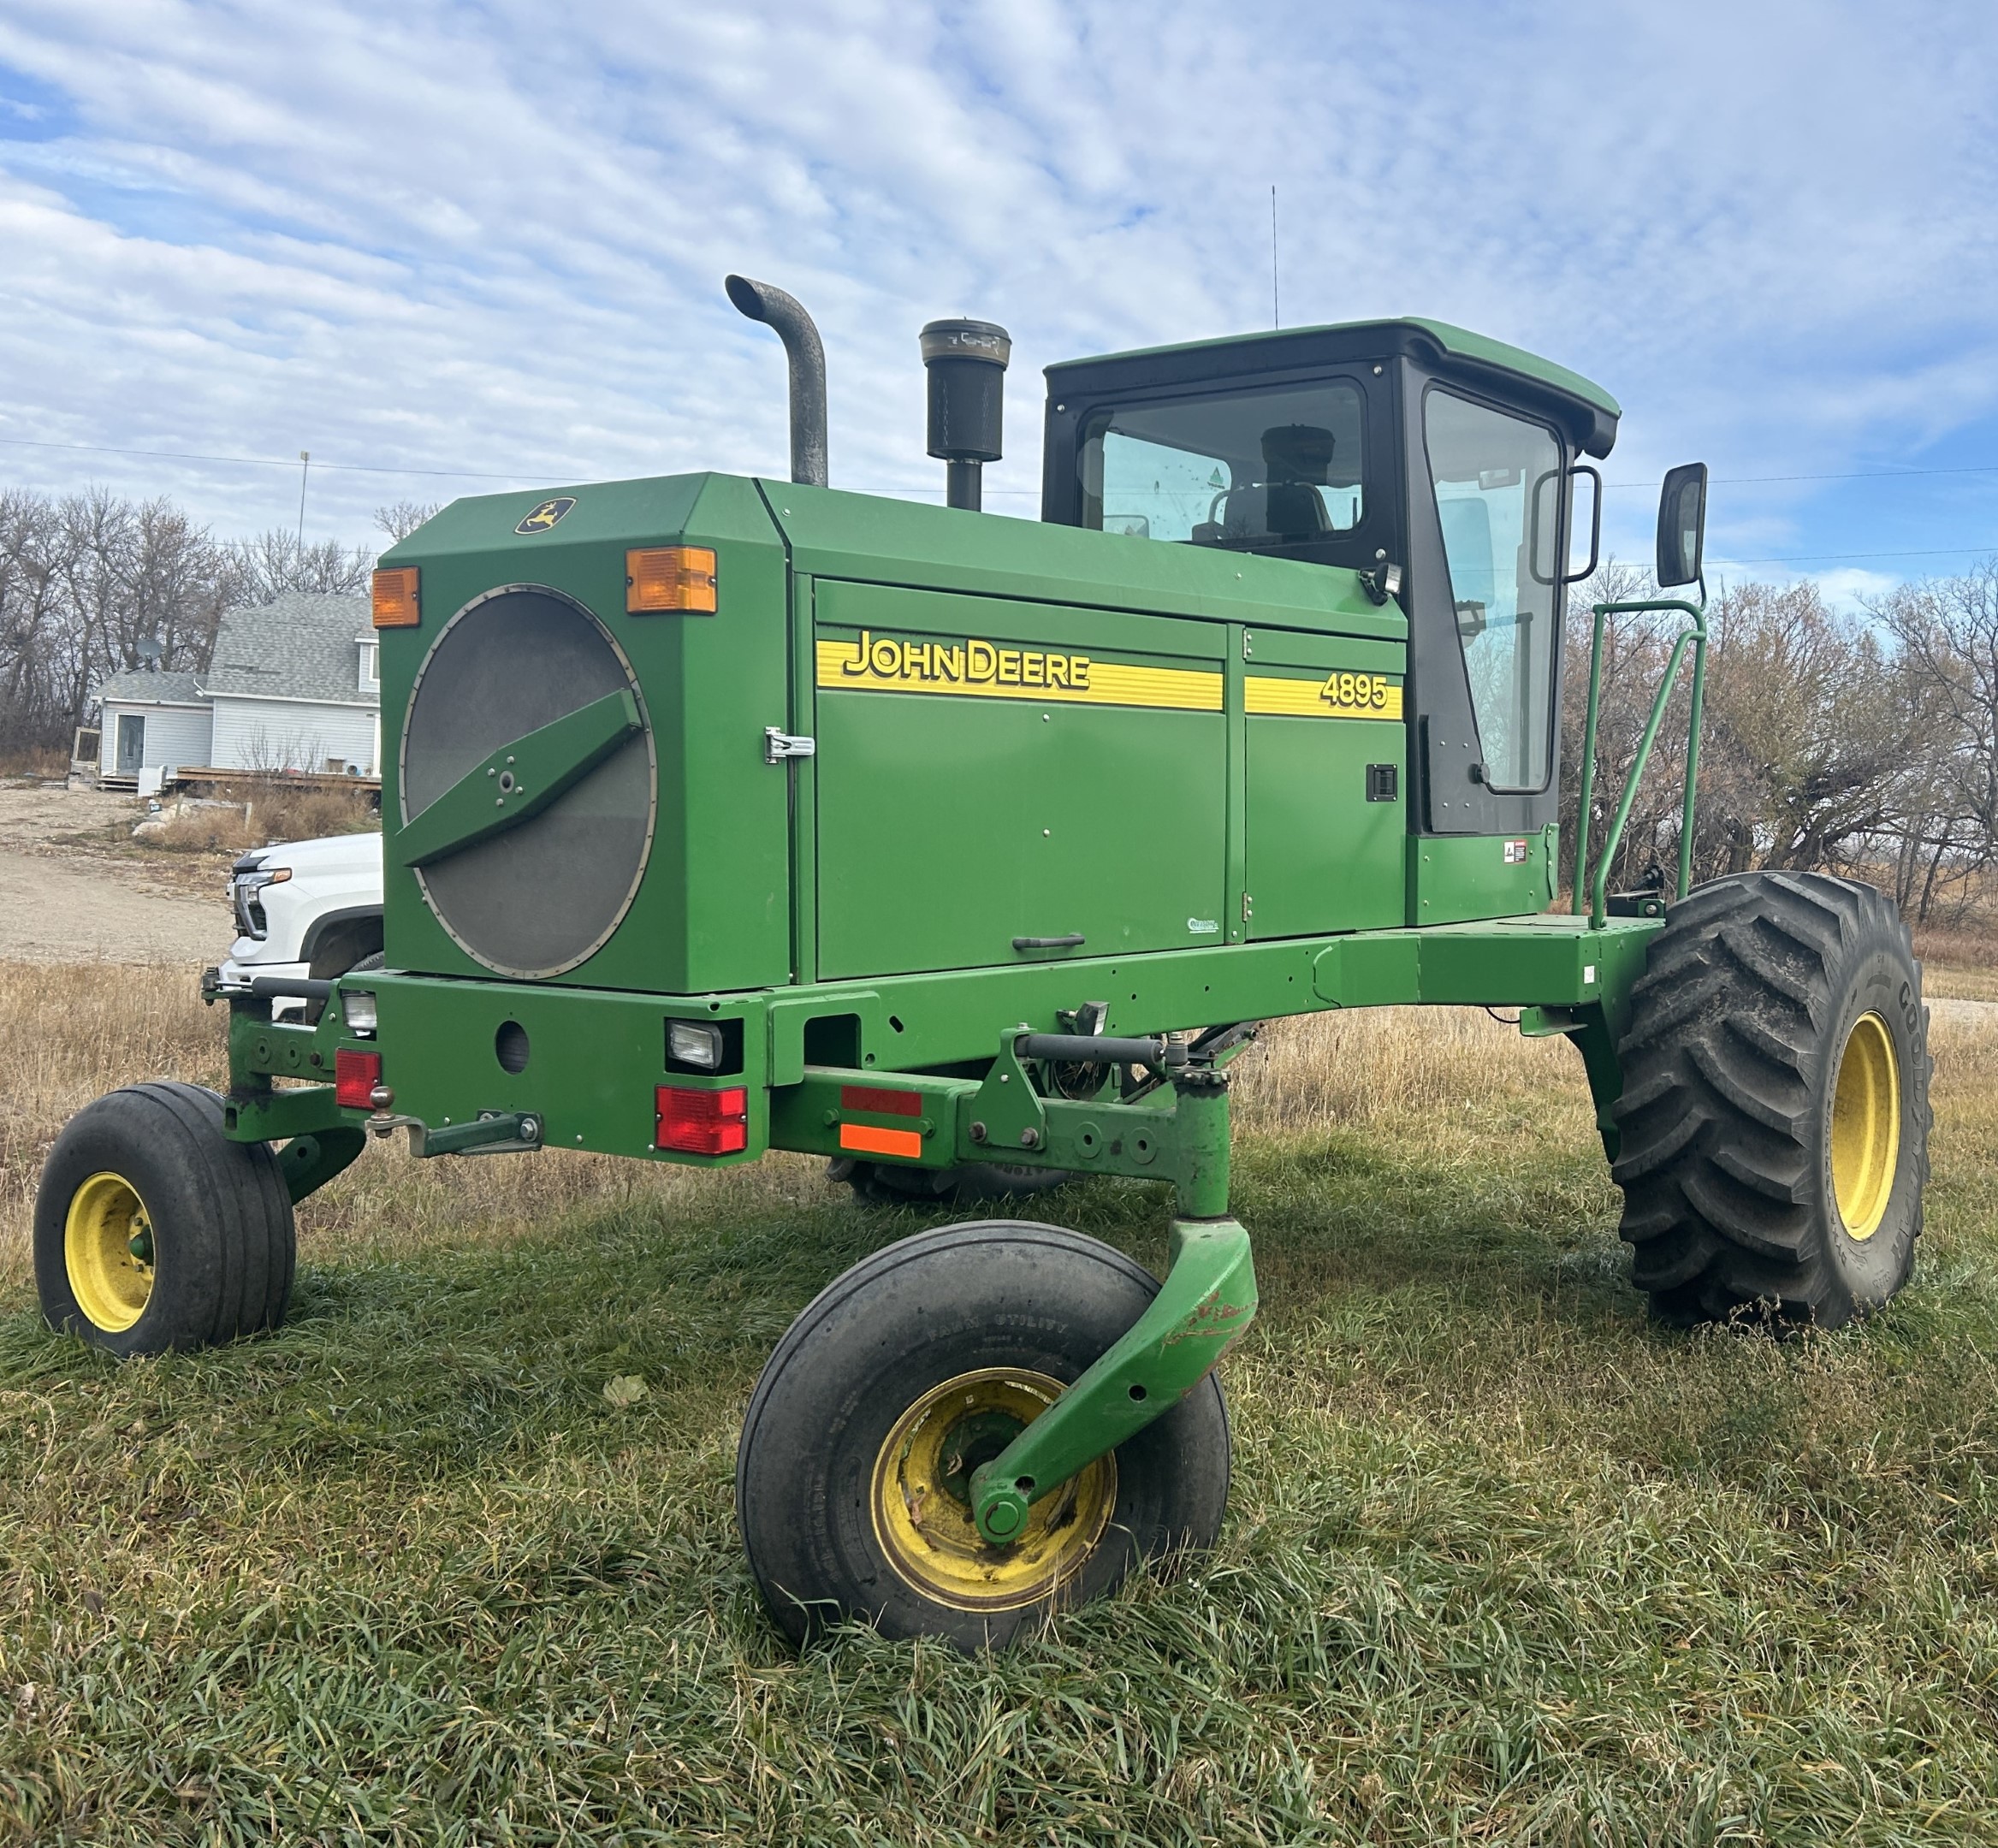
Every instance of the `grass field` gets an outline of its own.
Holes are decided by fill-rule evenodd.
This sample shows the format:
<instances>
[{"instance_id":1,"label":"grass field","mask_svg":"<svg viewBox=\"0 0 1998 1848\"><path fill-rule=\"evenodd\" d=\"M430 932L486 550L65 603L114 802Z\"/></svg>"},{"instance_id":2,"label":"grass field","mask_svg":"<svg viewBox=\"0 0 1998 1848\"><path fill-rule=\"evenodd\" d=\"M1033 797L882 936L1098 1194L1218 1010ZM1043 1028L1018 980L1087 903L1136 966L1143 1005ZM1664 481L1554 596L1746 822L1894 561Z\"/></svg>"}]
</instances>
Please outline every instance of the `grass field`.
<instances>
[{"instance_id":1,"label":"grass field","mask_svg":"<svg viewBox=\"0 0 1998 1848\"><path fill-rule=\"evenodd\" d=\"M279 1339L117 1368L39 1326L26 1274L33 1168L66 1111L112 1082L163 1073L215 1079L220 1030L173 976L0 968L0 1841L161 1843L1936 1843L1998 1838L1998 1030L1937 1026L1936 1176L1915 1287L1867 1328L1795 1342L1655 1330L1630 1288L1574 1055L1473 1015L1356 1016L1289 1025L1250 1055L1238 1110L1238 1209L1256 1235L1265 1314L1227 1366L1238 1474L1221 1548L1177 1584L1139 1583L1007 1657L972 1661L855 1632L797 1660L763 1623L733 1536L730 1476L739 1414L767 1349L809 1295L868 1248L930 1221L857 1209L800 1159L706 1177L567 1155L422 1165L377 1151L305 1209L293 1320ZM1045 1204L1157 1267L1163 1260L1163 1190L1095 1182ZM602 1389L636 1374L649 1392L620 1408Z\"/></svg>"}]
</instances>

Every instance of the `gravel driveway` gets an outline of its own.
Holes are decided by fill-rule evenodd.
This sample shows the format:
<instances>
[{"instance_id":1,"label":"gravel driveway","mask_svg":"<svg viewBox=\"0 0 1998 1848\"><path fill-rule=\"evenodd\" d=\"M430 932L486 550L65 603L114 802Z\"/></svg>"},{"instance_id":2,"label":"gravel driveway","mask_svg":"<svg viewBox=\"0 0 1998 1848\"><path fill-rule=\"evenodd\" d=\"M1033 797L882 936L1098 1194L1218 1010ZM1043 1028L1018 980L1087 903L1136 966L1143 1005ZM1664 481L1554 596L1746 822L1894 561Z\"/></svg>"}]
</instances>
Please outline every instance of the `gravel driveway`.
<instances>
[{"instance_id":1,"label":"gravel driveway","mask_svg":"<svg viewBox=\"0 0 1998 1848\"><path fill-rule=\"evenodd\" d=\"M194 969L222 960L234 933L218 879L214 897L202 899L175 888L142 863L123 862L60 838L139 819L142 807L130 797L36 785L0 787L0 961L182 964Z\"/></svg>"}]
</instances>

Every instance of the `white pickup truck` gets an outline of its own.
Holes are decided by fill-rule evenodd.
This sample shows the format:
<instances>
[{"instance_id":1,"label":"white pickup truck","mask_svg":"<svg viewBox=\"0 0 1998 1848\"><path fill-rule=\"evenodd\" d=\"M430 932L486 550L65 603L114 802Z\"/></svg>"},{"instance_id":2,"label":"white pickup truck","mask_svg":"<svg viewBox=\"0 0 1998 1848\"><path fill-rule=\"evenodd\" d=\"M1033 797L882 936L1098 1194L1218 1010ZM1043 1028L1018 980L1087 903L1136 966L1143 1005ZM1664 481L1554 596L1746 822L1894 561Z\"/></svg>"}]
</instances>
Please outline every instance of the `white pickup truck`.
<instances>
[{"instance_id":1,"label":"white pickup truck","mask_svg":"<svg viewBox=\"0 0 1998 1848\"><path fill-rule=\"evenodd\" d=\"M277 844L243 854L234 864L229 885L238 935L219 973L223 986L236 986L259 976L331 978L359 967L379 967L382 943L383 891L381 833L363 832Z\"/></svg>"}]
</instances>

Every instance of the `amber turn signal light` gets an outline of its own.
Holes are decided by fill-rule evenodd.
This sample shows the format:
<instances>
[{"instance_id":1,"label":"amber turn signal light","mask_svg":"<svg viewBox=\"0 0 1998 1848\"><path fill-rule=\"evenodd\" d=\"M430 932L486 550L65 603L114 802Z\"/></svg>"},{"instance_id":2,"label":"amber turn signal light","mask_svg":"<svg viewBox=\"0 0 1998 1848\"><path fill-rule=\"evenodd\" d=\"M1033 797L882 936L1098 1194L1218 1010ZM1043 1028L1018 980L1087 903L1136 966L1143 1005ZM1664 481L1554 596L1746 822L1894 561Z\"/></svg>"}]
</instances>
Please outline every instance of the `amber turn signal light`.
<instances>
[{"instance_id":1,"label":"amber turn signal light","mask_svg":"<svg viewBox=\"0 0 1998 1848\"><path fill-rule=\"evenodd\" d=\"M708 548L671 547L631 550L626 553L626 608L628 614L668 612L714 613L717 610L716 554Z\"/></svg>"},{"instance_id":2,"label":"amber turn signal light","mask_svg":"<svg viewBox=\"0 0 1998 1848\"><path fill-rule=\"evenodd\" d=\"M419 570L415 567L376 569L372 575L372 625L377 628L416 625L419 620Z\"/></svg>"}]
</instances>

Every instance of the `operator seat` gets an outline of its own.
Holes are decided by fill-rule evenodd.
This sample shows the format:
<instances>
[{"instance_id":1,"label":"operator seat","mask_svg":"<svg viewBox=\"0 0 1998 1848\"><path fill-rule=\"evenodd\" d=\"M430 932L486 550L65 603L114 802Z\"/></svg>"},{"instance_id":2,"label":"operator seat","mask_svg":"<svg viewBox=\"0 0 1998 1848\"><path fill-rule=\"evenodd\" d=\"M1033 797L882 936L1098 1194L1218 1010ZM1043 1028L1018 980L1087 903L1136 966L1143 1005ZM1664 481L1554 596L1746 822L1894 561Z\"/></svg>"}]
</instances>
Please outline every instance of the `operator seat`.
<instances>
[{"instance_id":1,"label":"operator seat","mask_svg":"<svg viewBox=\"0 0 1998 1848\"><path fill-rule=\"evenodd\" d=\"M1225 490L1216 495L1209 521L1195 526L1190 536L1195 542L1213 544L1272 539L1291 541L1313 538L1332 530L1318 488L1326 483L1336 441L1331 431L1316 426L1292 424L1273 427L1262 433L1263 479Z\"/></svg>"}]
</instances>

